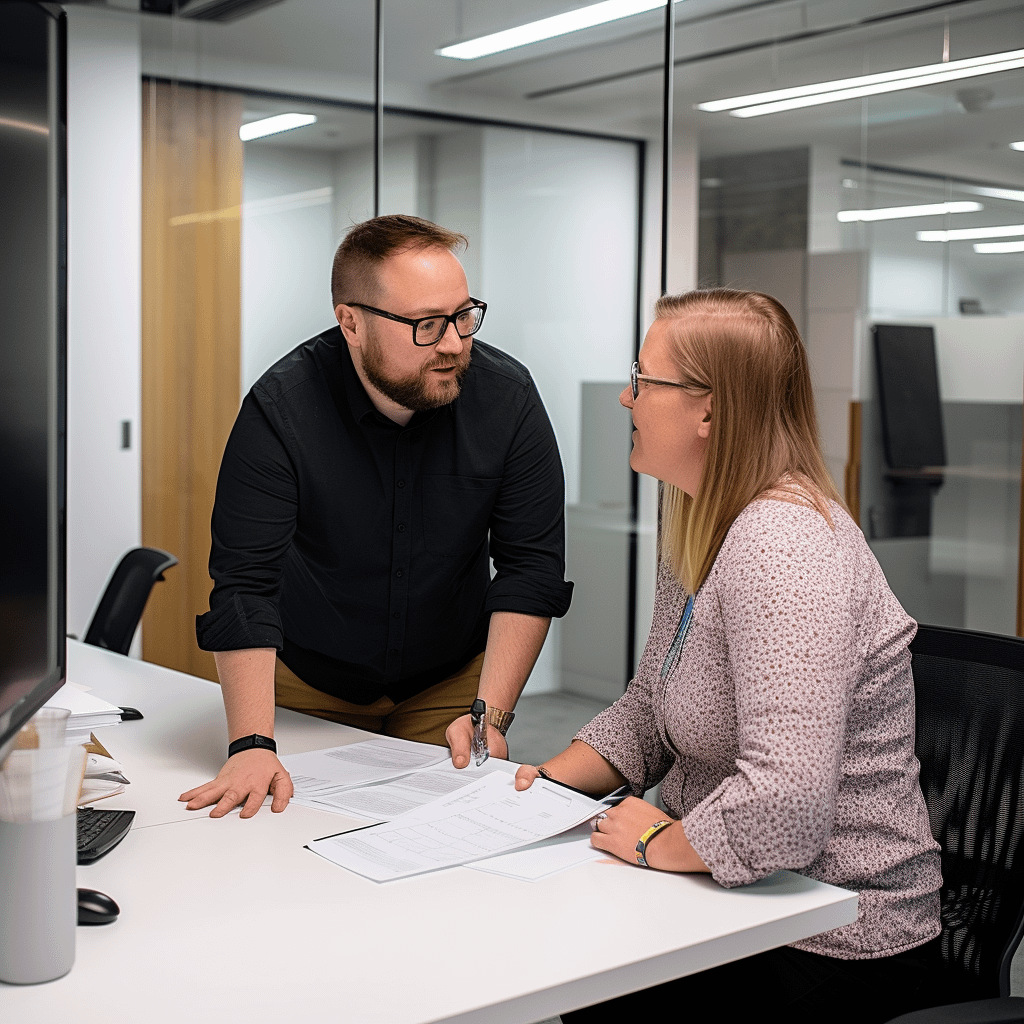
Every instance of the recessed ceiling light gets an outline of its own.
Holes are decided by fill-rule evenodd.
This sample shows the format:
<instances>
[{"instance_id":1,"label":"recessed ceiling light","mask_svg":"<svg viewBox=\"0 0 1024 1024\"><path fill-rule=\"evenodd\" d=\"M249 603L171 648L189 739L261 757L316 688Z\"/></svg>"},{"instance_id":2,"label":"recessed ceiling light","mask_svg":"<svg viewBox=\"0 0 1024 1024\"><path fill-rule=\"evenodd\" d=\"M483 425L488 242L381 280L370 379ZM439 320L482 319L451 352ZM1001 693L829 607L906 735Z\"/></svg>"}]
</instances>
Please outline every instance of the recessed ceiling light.
<instances>
[{"instance_id":1,"label":"recessed ceiling light","mask_svg":"<svg viewBox=\"0 0 1024 1024\"><path fill-rule=\"evenodd\" d=\"M975 212L983 209L982 204L969 201L956 201L932 204L873 209L839 211L836 216L840 222L874 221L958 213Z\"/></svg>"},{"instance_id":2,"label":"recessed ceiling light","mask_svg":"<svg viewBox=\"0 0 1024 1024\"><path fill-rule=\"evenodd\" d=\"M276 115L244 124L239 128L239 138L243 141L248 141L315 123L317 119L316 115L290 112Z\"/></svg>"},{"instance_id":3,"label":"recessed ceiling light","mask_svg":"<svg viewBox=\"0 0 1024 1024\"><path fill-rule=\"evenodd\" d=\"M1010 144L1010 148L1019 151L1024 151L1024 140L1016 142Z\"/></svg>"},{"instance_id":4,"label":"recessed ceiling light","mask_svg":"<svg viewBox=\"0 0 1024 1024\"><path fill-rule=\"evenodd\" d=\"M457 59L470 60L599 25L666 6L666 0L605 0L601 2L505 30L455 44L433 51L438 55Z\"/></svg>"},{"instance_id":5,"label":"recessed ceiling light","mask_svg":"<svg viewBox=\"0 0 1024 1024\"><path fill-rule=\"evenodd\" d=\"M916 233L916 240L930 242L946 242L956 240L964 240L1024 235L1024 224L1019 225L1010 225L986 227L943 230L923 230Z\"/></svg>"},{"instance_id":6,"label":"recessed ceiling light","mask_svg":"<svg viewBox=\"0 0 1024 1024\"><path fill-rule=\"evenodd\" d=\"M980 253L1003 253L1024 252L1024 240L1019 241L1007 242L977 243L973 247L975 252Z\"/></svg>"},{"instance_id":7,"label":"recessed ceiling light","mask_svg":"<svg viewBox=\"0 0 1024 1024\"><path fill-rule=\"evenodd\" d=\"M846 79L830 81L706 102L697 105L698 109L713 112L728 111L732 117L749 117L929 85L1024 67L1024 50L1014 50L955 61L903 69Z\"/></svg>"}]
</instances>

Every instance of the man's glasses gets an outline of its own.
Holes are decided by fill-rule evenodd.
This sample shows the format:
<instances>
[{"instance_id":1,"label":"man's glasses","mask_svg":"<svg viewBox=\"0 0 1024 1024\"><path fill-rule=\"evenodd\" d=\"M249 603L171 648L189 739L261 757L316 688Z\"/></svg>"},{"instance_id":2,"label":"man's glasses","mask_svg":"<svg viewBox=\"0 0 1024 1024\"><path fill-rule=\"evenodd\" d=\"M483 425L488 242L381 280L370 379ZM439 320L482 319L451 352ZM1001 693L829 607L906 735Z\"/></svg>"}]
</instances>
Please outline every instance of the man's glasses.
<instances>
[{"instance_id":1,"label":"man's glasses","mask_svg":"<svg viewBox=\"0 0 1024 1024\"><path fill-rule=\"evenodd\" d=\"M706 386L693 382L686 382L659 378L640 373L638 361L632 364L630 377L632 398L635 401L639 395L639 383L677 387L692 391L696 390L707 391Z\"/></svg>"},{"instance_id":2,"label":"man's glasses","mask_svg":"<svg viewBox=\"0 0 1024 1024\"><path fill-rule=\"evenodd\" d=\"M437 344L444 335L450 323L454 325L460 338L466 338L478 332L482 324L487 306L484 302L471 298L473 305L449 315L437 315L413 319L401 316L384 310L360 303L351 302L347 304L367 311L377 316L412 326L414 345L425 347Z\"/></svg>"}]
</instances>

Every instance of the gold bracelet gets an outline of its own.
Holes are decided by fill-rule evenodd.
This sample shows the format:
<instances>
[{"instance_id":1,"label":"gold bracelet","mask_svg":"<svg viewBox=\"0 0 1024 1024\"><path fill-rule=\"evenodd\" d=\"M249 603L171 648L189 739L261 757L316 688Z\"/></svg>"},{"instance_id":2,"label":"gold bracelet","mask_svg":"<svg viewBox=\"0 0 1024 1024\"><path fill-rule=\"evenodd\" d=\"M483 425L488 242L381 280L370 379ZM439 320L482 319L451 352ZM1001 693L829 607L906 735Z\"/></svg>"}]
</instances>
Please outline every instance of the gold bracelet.
<instances>
[{"instance_id":1,"label":"gold bracelet","mask_svg":"<svg viewBox=\"0 0 1024 1024\"><path fill-rule=\"evenodd\" d=\"M646 830L640 838L635 848L636 861L639 866L644 867L649 867L645 855L647 846L654 837L673 823L669 818L655 823Z\"/></svg>"}]
</instances>

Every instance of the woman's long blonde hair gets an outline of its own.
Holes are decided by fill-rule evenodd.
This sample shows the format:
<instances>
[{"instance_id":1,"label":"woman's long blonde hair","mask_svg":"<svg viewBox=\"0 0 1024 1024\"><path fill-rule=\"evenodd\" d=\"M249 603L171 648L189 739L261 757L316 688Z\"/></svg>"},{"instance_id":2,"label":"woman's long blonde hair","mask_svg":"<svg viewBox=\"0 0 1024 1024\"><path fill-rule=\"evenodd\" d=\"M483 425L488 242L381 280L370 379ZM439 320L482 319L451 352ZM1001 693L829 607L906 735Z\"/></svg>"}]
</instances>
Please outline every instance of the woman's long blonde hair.
<instances>
[{"instance_id":1,"label":"woman's long blonde hair","mask_svg":"<svg viewBox=\"0 0 1024 1024\"><path fill-rule=\"evenodd\" d=\"M681 379L696 383L687 390L712 396L711 426L700 485L694 498L666 482L662 502L662 555L687 591L695 592L707 576L734 520L751 501L767 491L790 491L791 499L810 503L832 524L828 502L842 503L821 453L808 359L799 332L787 310L775 299L763 293L715 288L662 297L655 306L656 319L668 321L666 334Z\"/></svg>"}]
</instances>

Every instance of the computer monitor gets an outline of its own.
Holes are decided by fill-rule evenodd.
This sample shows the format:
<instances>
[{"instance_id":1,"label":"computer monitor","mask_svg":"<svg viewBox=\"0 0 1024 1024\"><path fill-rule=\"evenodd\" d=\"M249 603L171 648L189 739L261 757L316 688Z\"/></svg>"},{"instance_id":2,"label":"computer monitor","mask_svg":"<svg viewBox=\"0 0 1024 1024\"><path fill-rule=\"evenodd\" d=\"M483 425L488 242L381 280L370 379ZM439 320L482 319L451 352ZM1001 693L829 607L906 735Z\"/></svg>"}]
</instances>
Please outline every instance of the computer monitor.
<instances>
[{"instance_id":1,"label":"computer monitor","mask_svg":"<svg viewBox=\"0 0 1024 1024\"><path fill-rule=\"evenodd\" d=\"M0 759L5 756L19 727L62 685L65 677L65 481L66 363L65 14L56 4L23 2L0 2L0 165L4 184L0 191L0 493Z\"/></svg>"}]
</instances>

